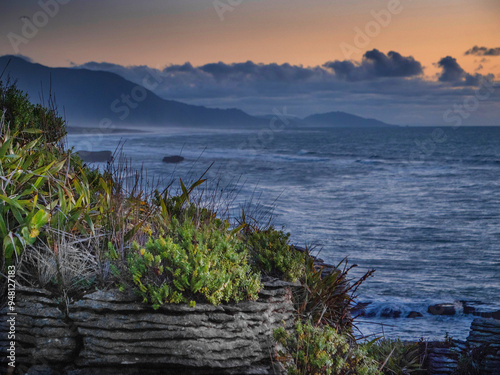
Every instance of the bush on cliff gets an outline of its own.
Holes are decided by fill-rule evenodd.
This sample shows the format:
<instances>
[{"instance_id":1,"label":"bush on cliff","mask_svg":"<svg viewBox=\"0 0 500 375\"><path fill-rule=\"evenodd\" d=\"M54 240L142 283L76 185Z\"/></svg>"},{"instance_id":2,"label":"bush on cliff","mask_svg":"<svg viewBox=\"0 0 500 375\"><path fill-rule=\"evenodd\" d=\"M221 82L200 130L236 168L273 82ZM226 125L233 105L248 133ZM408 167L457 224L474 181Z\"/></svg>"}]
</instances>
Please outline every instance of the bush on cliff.
<instances>
[{"instance_id":1,"label":"bush on cliff","mask_svg":"<svg viewBox=\"0 0 500 375\"><path fill-rule=\"evenodd\" d=\"M283 348L277 352L277 360L283 364L289 374L294 375L305 374L345 375L349 374L364 375L375 375L380 374L377 362L368 356L362 347L357 347L348 337L338 333L335 329L327 325L313 325L310 320L303 323L298 321L293 330L288 331L281 327L273 332L273 337Z\"/></svg>"},{"instance_id":2,"label":"bush on cliff","mask_svg":"<svg viewBox=\"0 0 500 375\"><path fill-rule=\"evenodd\" d=\"M214 305L224 302L237 302L248 299L257 299L258 293L261 288L260 275L252 271L247 261L248 254L241 241L228 231L226 226L215 221L197 227L192 221L186 220L181 224L173 217L168 233L155 239L150 238L143 247L135 243L127 258L128 267L135 286L145 302L152 303L153 307L157 308L164 303L172 303L189 302L193 305L196 300L206 301Z\"/></svg>"},{"instance_id":3,"label":"bush on cliff","mask_svg":"<svg viewBox=\"0 0 500 375\"><path fill-rule=\"evenodd\" d=\"M296 250L290 245L289 240L290 234L274 229L272 226L265 230L251 229L246 230L245 241L245 245L249 250L254 267L260 270L267 275L277 277L289 281L296 282L304 276L305 254Z\"/></svg>"}]
</instances>

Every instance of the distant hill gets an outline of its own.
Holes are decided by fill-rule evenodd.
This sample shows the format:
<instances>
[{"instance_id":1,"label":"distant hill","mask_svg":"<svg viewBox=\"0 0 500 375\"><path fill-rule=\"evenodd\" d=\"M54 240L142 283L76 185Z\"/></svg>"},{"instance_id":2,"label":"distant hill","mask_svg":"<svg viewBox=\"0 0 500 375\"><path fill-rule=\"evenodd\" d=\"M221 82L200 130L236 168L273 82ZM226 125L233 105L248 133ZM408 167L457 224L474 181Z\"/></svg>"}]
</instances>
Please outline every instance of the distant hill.
<instances>
[{"instance_id":1,"label":"distant hill","mask_svg":"<svg viewBox=\"0 0 500 375\"><path fill-rule=\"evenodd\" d=\"M218 109L186 104L181 102L161 98L154 93L139 86L114 73L101 71L71 68L52 68L28 61L18 56L1 56L0 61L0 74L10 60L2 78L3 82L9 77L17 82L17 86L28 94L33 102L41 102L41 93L47 103L49 88L55 96L58 109L66 118L71 127L82 127L98 128L101 122L110 123L116 128L132 128L136 130L144 130L148 127L179 126L195 126L259 128L267 126L274 115L252 116L238 109ZM312 115L302 119L290 116L288 125L292 127L303 127L308 125L319 126L354 127L369 127L392 126L378 120L368 119L342 112L332 112Z\"/></svg>"},{"instance_id":2,"label":"distant hill","mask_svg":"<svg viewBox=\"0 0 500 375\"><path fill-rule=\"evenodd\" d=\"M394 126L396 125L391 125L378 120L373 119L365 118L347 113L343 112L330 112L326 113L320 114L315 114L307 117L302 120L309 125L321 126L340 127L385 127Z\"/></svg>"},{"instance_id":3,"label":"distant hill","mask_svg":"<svg viewBox=\"0 0 500 375\"><path fill-rule=\"evenodd\" d=\"M238 109L214 109L201 106L190 105L175 101L162 99L152 92L145 89L137 90L138 86L113 73L70 68L52 68L29 62L22 58L14 56L2 56L0 60L0 74L10 59L10 62L2 78L4 82L8 76L17 81L17 86L29 94L31 100L39 103L43 85L43 92L46 102L50 86L55 95L59 110L65 114L69 124L73 126L85 126L96 127L104 119L108 119L116 126L131 126L135 127L168 125L175 126L220 126L249 127L268 124L266 120L253 117ZM138 100L133 100L132 93Z\"/></svg>"}]
</instances>

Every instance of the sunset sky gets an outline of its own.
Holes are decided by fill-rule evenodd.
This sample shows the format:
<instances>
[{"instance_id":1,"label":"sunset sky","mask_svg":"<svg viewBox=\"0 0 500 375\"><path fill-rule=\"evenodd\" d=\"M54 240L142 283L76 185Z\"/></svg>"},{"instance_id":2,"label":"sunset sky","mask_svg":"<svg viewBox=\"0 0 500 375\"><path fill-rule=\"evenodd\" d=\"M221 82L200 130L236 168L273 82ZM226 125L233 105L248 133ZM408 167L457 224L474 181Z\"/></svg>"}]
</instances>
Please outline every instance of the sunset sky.
<instances>
[{"instance_id":1,"label":"sunset sky","mask_svg":"<svg viewBox=\"0 0 500 375\"><path fill-rule=\"evenodd\" d=\"M85 1L81 0L60 0L54 8L55 0L36 1L20 0L1 4L0 29L0 55L19 54L41 64L56 67L78 66L90 62L115 64L103 66L85 65L89 68L116 71L121 67L140 66L161 70L169 66L181 66L186 63L194 67L220 62L227 66L248 61L265 66L274 63L317 73L319 69L334 74L337 80L344 74L345 80L355 82L350 89L342 86L351 95L359 89L359 81L370 81L373 88L374 80L363 72L346 73L338 63L353 60L355 67L363 68L362 58L367 52L376 50L386 57L392 50L408 61L413 60L421 65L409 74L399 71L377 76L383 79L393 78L385 87L394 87L397 78L411 80L417 89L434 82L453 82L455 91L474 86L466 77L492 77L500 81L500 0L385 0L381 1L341 0L159 0L136 1L128 0ZM162 88L157 93L162 96L206 105L235 106L258 113L270 112L256 98L257 88L252 97L234 92L230 101L227 94L218 101L208 94L202 97L185 93L191 84L200 87L191 77L182 89ZM372 111L358 96L349 102L332 105L332 109L348 110L360 105L359 114L366 114ZM498 100L484 106L490 124L495 110L499 111ZM26 34L26 24L38 22L36 35ZM415 110L406 123L418 123L419 110ZM130 70L122 75L131 80L140 72ZM315 111L297 105L297 115ZM404 121L404 116L395 115L385 120ZM370 94L382 95L388 100L387 94L373 89ZM444 66L455 71L443 75ZM398 64L396 60L389 58L388 64ZM234 83L234 87L244 85L244 81ZM219 79L213 89L221 89ZM46 21L39 12L49 14ZM461 79L453 79L458 70ZM322 103L317 110L328 109ZM48 4L44 11L40 4ZM293 87L295 75L289 83ZM498 91L490 99L498 98ZM399 114L406 113L402 107ZM295 97L290 103L298 102Z\"/></svg>"}]
</instances>

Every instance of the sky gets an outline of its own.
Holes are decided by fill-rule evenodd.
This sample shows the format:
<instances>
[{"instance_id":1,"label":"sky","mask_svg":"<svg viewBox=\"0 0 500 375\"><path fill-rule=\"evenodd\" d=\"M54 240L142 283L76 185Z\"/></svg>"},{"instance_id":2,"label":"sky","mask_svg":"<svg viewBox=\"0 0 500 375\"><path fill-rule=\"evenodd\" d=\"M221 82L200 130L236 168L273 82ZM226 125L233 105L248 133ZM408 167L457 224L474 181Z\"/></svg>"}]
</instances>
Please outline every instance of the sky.
<instances>
[{"instance_id":1,"label":"sky","mask_svg":"<svg viewBox=\"0 0 500 375\"><path fill-rule=\"evenodd\" d=\"M43 0L37 1L17 0L0 4L0 55L19 54L44 65L55 67L79 67L112 71L140 84L147 74L161 74L162 80L154 92L165 98L216 107L238 107L252 114L271 113L274 107L287 107L289 113L302 116L317 112L341 110L394 123L427 125L442 123L449 125L466 124L500 125L500 11L500 0L171 0ZM484 82L492 82L486 89Z\"/></svg>"}]
</instances>

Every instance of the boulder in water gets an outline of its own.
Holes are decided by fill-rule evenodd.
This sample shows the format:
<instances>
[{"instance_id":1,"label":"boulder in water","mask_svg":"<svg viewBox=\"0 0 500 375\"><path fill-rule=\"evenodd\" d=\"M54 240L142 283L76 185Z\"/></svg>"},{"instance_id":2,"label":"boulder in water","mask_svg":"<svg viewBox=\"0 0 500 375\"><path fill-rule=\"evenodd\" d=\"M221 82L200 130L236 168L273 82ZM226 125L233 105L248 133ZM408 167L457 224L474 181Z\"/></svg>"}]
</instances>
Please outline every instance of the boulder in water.
<instances>
[{"instance_id":1,"label":"boulder in water","mask_svg":"<svg viewBox=\"0 0 500 375\"><path fill-rule=\"evenodd\" d=\"M401 315L401 310L397 309L399 308L388 307L384 307L381 312L380 316L386 318L399 318Z\"/></svg>"},{"instance_id":2,"label":"boulder in water","mask_svg":"<svg viewBox=\"0 0 500 375\"><path fill-rule=\"evenodd\" d=\"M454 304L448 303L444 303L442 304L438 304L429 306L428 308L428 312L433 315L444 315L449 316L457 314L455 308Z\"/></svg>"},{"instance_id":3,"label":"boulder in water","mask_svg":"<svg viewBox=\"0 0 500 375\"><path fill-rule=\"evenodd\" d=\"M407 314L407 318L414 318L423 317L423 316L420 312L414 311L410 311L408 315Z\"/></svg>"},{"instance_id":4,"label":"boulder in water","mask_svg":"<svg viewBox=\"0 0 500 375\"><path fill-rule=\"evenodd\" d=\"M105 162L112 161L113 157L112 156L112 152L110 151L87 151L79 150L81 151L77 151L78 156L85 162L90 162L88 163L97 162Z\"/></svg>"},{"instance_id":5,"label":"boulder in water","mask_svg":"<svg viewBox=\"0 0 500 375\"><path fill-rule=\"evenodd\" d=\"M174 155L172 156L168 156L164 157L162 161L166 163L178 163L183 161L186 159L183 157L178 155Z\"/></svg>"},{"instance_id":6,"label":"boulder in water","mask_svg":"<svg viewBox=\"0 0 500 375\"><path fill-rule=\"evenodd\" d=\"M476 308L477 307L473 306L474 302L464 301L459 301L462 303L463 309L463 313L466 314L474 314L475 310L476 312Z\"/></svg>"}]
</instances>

